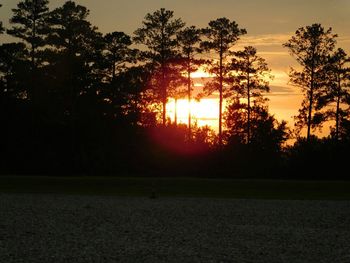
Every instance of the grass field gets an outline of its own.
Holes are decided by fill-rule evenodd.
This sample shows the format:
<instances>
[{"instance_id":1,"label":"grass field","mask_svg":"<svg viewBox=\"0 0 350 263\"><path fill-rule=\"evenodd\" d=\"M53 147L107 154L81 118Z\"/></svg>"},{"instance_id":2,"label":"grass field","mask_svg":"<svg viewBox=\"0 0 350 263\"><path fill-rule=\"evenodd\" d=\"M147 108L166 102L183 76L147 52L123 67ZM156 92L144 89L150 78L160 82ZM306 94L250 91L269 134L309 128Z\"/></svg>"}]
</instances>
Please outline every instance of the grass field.
<instances>
[{"instance_id":1,"label":"grass field","mask_svg":"<svg viewBox=\"0 0 350 263\"><path fill-rule=\"evenodd\" d=\"M350 181L317 181L249 180L186 178L131 178L109 177L54 177L32 176L0 176L0 193L43 193L66 194L101 195L132 196L150 196L154 191L158 197L166 196L230 198L249 199L321 200L350 200Z\"/></svg>"}]
</instances>

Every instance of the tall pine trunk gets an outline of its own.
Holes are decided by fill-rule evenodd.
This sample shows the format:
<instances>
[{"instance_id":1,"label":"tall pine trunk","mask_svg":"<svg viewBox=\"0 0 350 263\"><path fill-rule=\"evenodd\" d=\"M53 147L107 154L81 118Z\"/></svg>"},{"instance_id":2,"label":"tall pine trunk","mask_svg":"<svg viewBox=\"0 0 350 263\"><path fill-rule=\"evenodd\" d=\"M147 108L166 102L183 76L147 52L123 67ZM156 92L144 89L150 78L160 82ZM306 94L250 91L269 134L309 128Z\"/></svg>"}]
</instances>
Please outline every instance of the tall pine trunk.
<instances>
[{"instance_id":1,"label":"tall pine trunk","mask_svg":"<svg viewBox=\"0 0 350 263\"><path fill-rule=\"evenodd\" d=\"M309 142L311 138L311 132L312 118L313 102L314 84L314 62L312 63L311 72L311 81L310 85L309 102L308 116L307 133L307 141Z\"/></svg>"},{"instance_id":2,"label":"tall pine trunk","mask_svg":"<svg viewBox=\"0 0 350 263\"><path fill-rule=\"evenodd\" d=\"M221 147L223 143L222 136L222 113L223 95L223 59L222 36L221 38L220 56L219 73L219 92L220 96L219 101L219 146Z\"/></svg>"},{"instance_id":3,"label":"tall pine trunk","mask_svg":"<svg viewBox=\"0 0 350 263\"><path fill-rule=\"evenodd\" d=\"M187 78L188 90L188 139L191 140L191 135L192 137L191 130L191 67L190 58L188 55L188 74Z\"/></svg>"},{"instance_id":4,"label":"tall pine trunk","mask_svg":"<svg viewBox=\"0 0 350 263\"><path fill-rule=\"evenodd\" d=\"M162 96L162 103L163 107L162 116L162 122L164 128L166 125L166 115L167 93L167 89L165 81L165 66L163 62L162 65L162 78L161 82Z\"/></svg>"},{"instance_id":5,"label":"tall pine trunk","mask_svg":"<svg viewBox=\"0 0 350 263\"><path fill-rule=\"evenodd\" d=\"M340 95L341 86L340 79L338 76L338 87L337 96L336 113L336 139L338 142L339 138L339 125L340 105L341 93Z\"/></svg>"},{"instance_id":6,"label":"tall pine trunk","mask_svg":"<svg viewBox=\"0 0 350 263\"><path fill-rule=\"evenodd\" d=\"M175 110L174 114L174 118L175 126L177 126L178 122L177 107L178 100L179 99L175 98L175 100L174 104L175 102L174 109L175 107L174 112Z\"/></svg>"},{"instance_id":7,"label":"tall pine trunk","mask_svg":"<svg viewBox=\"0 0 350 263\"><path fill-rule=\"evenodd\" d=\"M247 88L248 110L247 130L247 143L249 144L251 140L251 106L250 88L250 75L248 72L247 77Z\"/></svg>"}]
</instances>

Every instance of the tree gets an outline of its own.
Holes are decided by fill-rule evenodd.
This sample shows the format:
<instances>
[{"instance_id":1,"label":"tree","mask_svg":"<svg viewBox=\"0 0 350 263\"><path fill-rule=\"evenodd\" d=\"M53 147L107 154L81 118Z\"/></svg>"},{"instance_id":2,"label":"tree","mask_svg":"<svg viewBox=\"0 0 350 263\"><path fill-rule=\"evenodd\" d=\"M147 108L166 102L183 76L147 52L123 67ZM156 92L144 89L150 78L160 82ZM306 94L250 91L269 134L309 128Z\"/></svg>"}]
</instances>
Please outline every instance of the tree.
<instances>
[{"instance_id":1,"label":"tree","mask_svg":"<svg viewBox=\"0 0 350 263\"><path fill-rule=\"evenodd\" d=\"M297 120L296 125L299 132L302 127L307 127L307 141L309 141L311 137L311 129L314 128L319 127L325 117L320 112L319 98L323 97L326 83L326 71L325 71L328 61L327 59L334 49L337 35L333 34L330 27L327 31L319 24L312 24L314 25L299 28L291 39L283 45L288 48L292 56L294 56L302 68L298 70L291 68L290 74L290 82L294 85L302 88L304 95L304 99L299 114L296 118Z\"/></svg>"},{"instance_id":2,"label":"tree","mask_svg":"<svg viewBox=\"0 0 350 263\"><path fill-rule=\"evenodd\" d=\"M154 124L152 119L147 119L151 114L150 110L147 106L149 102L149 99L146 93L146 84L148 81L150 73L143 66L133 66L125 69L116 76L114 82L102 89L99 95L102 106L103 115L114 122L116 121L125 125L138 126L151 126Z\"/></svg>"},{"instance_id":3,"label":"tree","mask_svg":"<svg viewBox=\"0 0 350 263\"><path fill-rule=\"evenodd\" d=\"M63 94L73 109L77 97L88 93L92 94L96 94L96 87L101 82L100 65L102 58L102 52L104 45L102 34L98 32L96 27L93 27L87 19L89 11L85 6L78 5L72 1L67 1L63 6L57 8L51 12L48 19L51 29L48 39L48 43L53 47L51 65L53 68L53 77L55 80L55 84L62 88Z\"/></svg>"},{"instance_id":4,"label":"tree","mask_svg":"<svg viewBox=\"0 0 350 263\"><path fill-rule=\"evenodd\" d=\"M4 31L3 24L2 26L2 21L0 21L0 33L1 35ZM0 5L0 9L2 7L1 3Z\"/></svg>"},{"instance_id":5,"label":"tree","mask_svg":"<svg viewBox=\"0 0 350 263\"><path fill-rule=\"evenodd\" d=\"M335 105L332 110L329 110L328 113L331 119L335 120L335 126L333 130L333 133L336 140L339 140L342 134L343 126L346 122L346 118L349 114L348 109L344 109L344 105L350 106L350 66L349 68L350 59L346 53L343 49L339 48L329 59L329 64L327 68L327 74L328 72L327 80L329 83L326 88L326 94L324 97L322 102L326 105Z\"/></svg>"},{"instance_id":6,"label":"tree","mask_svg":"<svg viewBox=\"0 0 350 263\"><path fill-rule=\"evenodd\" d=\"M146 71L141 70L141 67L133 67L132 64L136 62L139 51L131 48L132 42L131 37L123 32L113 32L107 34L104 36L103 59L101 67L103 74L102 83L100 83L101 87L98 93L99 95L99 102L102 106L103 114L113 120L123 121L128 120L128 124L136 124L139 120L138 112L139 106L139 98L143 89L142 81L146 79L148 75Z\"/></svg>"},{"instance_id":7,"label":"tree","mask_svg":"<svg viewBox=\"0 0 350 263\"><path fill-rule=\"evenodd\" d=\"M199 65L203 63L203 60L195 59L195 55L202 52L200 48L201 38L201 30L196 28L195 26L191 26L186 28L179 33L178 38L179 43L181 47L182 55L182 59L187 77L187 85L188 109L188 138L191 138L191 113L192 87L192 83L191 74L197 70Z\"/></svg>"},{"instance_id":8,"label":"tree","mask_svg":"<svg viewBox=\"0 0 350 263\"><path fill-rule=\"evenodd\" d=\"M223 101L225 90L224 82L229 73L229 66L226 60L230 54L230 50L239 39L240 35L246 34L246 29L239 29L238 25L235 21L231 21L226 18L219 18L209 22L209 27L203 29L203 34L208 39L202 42L201 46L204 50L209 52L211 51L215 52L218 56L218 61L212 60L209 68L209 72L214 75L214 81L207 85L206 90L208 93L212 93L215 91L219 91L219 144L222 145L222 113Z\"/></svg>"},{"instance_id":9,"label":"tree","mask_svg":"<svg viewBox=\"0 0 350 263\"><path fill-rule=\"evenodd\" d=\"M250 112L250 122L248 125L248 114L246 109L246 105L237 100L237 101L229 105L225 114L225 124L227 129L226 134L228 144L247 144L246 134L249 126L251 131L249 144L260 150L266 152L278 153L281 149L282 144L288 139L288 134L285 120L279 123L274 116L269 114L267 106L256 102L252 106Z\"/></svg>"},{"instance_id":10,"label":"tree","mask_svg":"<svg viewBox=\"0 0 350 263\"><path fill-rule=\"evenodd\" d=\"M181 72L179 68L175 66L171 66L170 64L175 62L178 58L178 45L177 35L184 26L184 24L181 19L173 19L173 12L162 8L156 11L152 14L148 13L143 22L143 26L134 32L135 36L134 39L135 43L144 45L149 49L143 53L143 58L146 63L150 63L153 68L154 76L152 85L155 91L157 99L162 103L162 118L163 126L166 126L166 107L170 85L179 78L181 78Z\"/></svg>"},{"instance_id":11,"label":"tree","mask_svg":"<svg viewBox=\"0 0 350 263\"><path fill-rule=\"evenodd\" d=\"M28 53L24 44L22 43L5 43L0 46L0 73L1 85L2 87L0 93L1 93L0 97L6 96L9 97L14 97L18 98L25 97L26 87L26 82L28 81L30 69L30 64L28 60Z\"/></svg>"},{"instance_id":12,"label":"tree","mask_svg":"<svg viewBox=\"0 0 350 263\"><path fill-rule=\"evenodd\" d=\"M262 99L262 92L269 92L269 84L268 79L271 78L270 71L267 64L264 59L257 55L257 51L253 46L249 46L245 47L243 51L239 51L233 52L234 57L232 60L232 68L235 72L233 87L233 94L237 93L240 98L248 100L246 106L247 112L247 128L246 132L247 136L247 143L250 143L251 137L251 103L254 99L256 104L258 102Z\"/></svg>"},{"instance_id":13,"label":"tree","mask_svg":"<svg viewBox=\"0 0 350 263\"><path fill-rule=\"evenodd\" d=\"M125 69L127 63L135 62L136 58L137 50L131 49L130 47L132 43L131 38L123 32L113 32L105 35L104 40L105 44L104 51L104 55L113 80L115 79L117 74Z\"/></svg>"},{"instance_id":14,"label":"tree","mask_svg":"<svg viewBox=\"0 0 350 263\"><path fill-rule=\"evenodd\" d=\"M52 96L55 103L55 111L59 110L61 117L70 129L71 151L72 157L71 159L73 167L78 168L81 163L81 157L85 146L79 144L79 140L85 130L79 128L94 121L98 122L100 118L97 113L98 101L98 94L101 87L102 79L104 75L101 66L103 59L102 51L104 47L104 42L102 34L87 20L90 11L86 7L79 5L72 1L68 1L59 7L51 11L47 20L51 28L47 40L51 47L49 58L49 66L47 70L50 74L51 88L56 96ZM80 136L75 135L80 131Z\"/></svg>"},{"instance_id":15,"label":"tree","mask_svg":"<svg viewBox=\"0 0 350 263\"><path fill-rule=\"evenodd\" d=\"M34 70L38 63L38 49L46 44L45 39L48 29L46 20L49 9L48 6L48 0L25 0L17 3L17 8L12 10L14 14L10 21L11 24L16 24L12 28L7 30L7 33L13 36L21 39L25 42L30 45L30 51L32 66Z\"/></svg>"},{"instance_id":16,"label":"tree","mask_svg":"<svg viewBox=\"0 0 350 263\"><path fill-rule=\"evenodd\" d=\"M10 20L10 23L14 25L12 28L7 30L7 33L15 37L22 39L29 46L31 65L31 73L32 75L29 81L30 85L27 96L36 104L39 96L38 85L37 81L38 77L37 67L40 66L42 61L40 51L39 49L46 45L46 36L48 28L46 20L49 9L48 6L48 0L25 0L18 3L16 9L13 9L13 16Z\"/></svg>"}]
</instances>

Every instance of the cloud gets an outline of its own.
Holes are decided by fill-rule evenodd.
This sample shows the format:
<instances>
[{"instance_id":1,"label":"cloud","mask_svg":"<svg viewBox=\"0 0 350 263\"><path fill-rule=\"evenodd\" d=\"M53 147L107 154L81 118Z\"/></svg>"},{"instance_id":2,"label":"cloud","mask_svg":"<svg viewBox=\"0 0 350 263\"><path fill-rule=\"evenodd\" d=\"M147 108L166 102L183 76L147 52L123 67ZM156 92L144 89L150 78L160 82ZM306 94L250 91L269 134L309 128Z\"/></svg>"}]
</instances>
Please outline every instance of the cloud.
<instances>
[{"instance_id":1,"label":"cloud","mask_svg":"<svg viewBox=\"0 0 350 263\"><path fill-rule=\"evenodd\" d=\"M297 90L297 93L299 93L298 89L290 86L276 86L272 85L271 87L270 85L270 95L295 95Z\"/></svg>"},{"instance_id":2,"label":"cloud","mask_svg":"<svg viewBox=\"0 0 350 263\"><path fill-rule=\"evenodd\" d=\"M249 45L254 46L282 46L282 44L286 42L293 34L291 31L291 33L281 34L267 34L247 36L243 36L237 45L237 46L241 46L242 44L245 46Z\"/></svg>"}]
</instances>

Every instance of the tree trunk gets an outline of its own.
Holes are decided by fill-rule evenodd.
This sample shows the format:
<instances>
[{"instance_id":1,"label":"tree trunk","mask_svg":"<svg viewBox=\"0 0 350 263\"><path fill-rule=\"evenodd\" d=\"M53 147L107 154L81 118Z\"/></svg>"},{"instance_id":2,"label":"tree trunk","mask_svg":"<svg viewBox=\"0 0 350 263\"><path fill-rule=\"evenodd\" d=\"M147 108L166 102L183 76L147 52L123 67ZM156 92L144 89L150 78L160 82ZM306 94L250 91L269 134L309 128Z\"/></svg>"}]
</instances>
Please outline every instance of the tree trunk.
<instances>
[{"instance_id":1,"label":"tree trunk","mask_svg":"<svg viewBox=\"0 0 350 263\"><path fill-rule=\"evenodd\" d=\"M307 134L307 141L310 141L311 135L311 129L312 113L313 96L313 86L310 91L309 98L309 102L308 117Z\"/></svg>"},{"instance_id":2,"label":"tree trunk","mask_svg":"<svg viewBox=\"0 0 350 263\"><path fill-rule=\"evenodd\" d=\"M36 82L35 84L36 76L35 77L36 73L35 52L36 50L35 44L32 39L31 46L31 85L29 95L28 93L29 98L34 105L36 104ZM32 29L32 34L34 40L36 37L36 21L35 19L31 22L33 22Z\"/></svg>"},{"instance_id":3,"label":"tree trunk","mask_svg":"<svg viewBox=\"0 0 350 263\"><path fill-rule=\"evenodd\" d=\"M336 137L335 135L337 142L339 139L339 123L340 107L340 102L341 96L340 92L341 88L340 78L338 76L338 86L337 97L336 114Z\"/></svg>"},{"instance_id":4,"label":"tree trunk","mask_svg":"<svg viewBox=\"0 0 350 263\"><path fill-rule=\"evenodd\" d=\"M188 81L187 85L188 83L188 139L191 140L191 135L192 137L191 130L191 69L190 56L188 56L188 77L187 81Z\"/></svg>"},{"instance_id":5,"label":"tree trunk","mask_svg":"<svg viewBox=\"0 0 350 263\"><path fill-rule=\"evenodd\" d=\"M116 73L116 64L114 63L116 63L114 59L112 67L112 81L115 81Z\"/></svg>"},{"instance_id":6,"label":"tree trunk","mask_svg":"<svg viewBox=\"0 0 350 263\"><path fill-rule=\"evenodd\" d=\"M221 39L220 55L220 59L219 78L219 92L220 96L219 101L219 146L221 147L223 143L222 140L222 113L223 95L223 58L222 41L222 37Z\"/></svg>"},{"instance_id":7,"label":"tree trunk","mask_svg":"<svg viewBox=\"0 0 350 263\"><path fill-rule=\"evenodd\" d=\"M167 92L165 82L165 67L163 63L162 65L162 81L161 79L162 99L163 108L162 117L162 122L164 128L166 125L166 112L167 96Z\"/></svg>"},{"instance_id":8,"label":"tree trunk","mask_svg":"<svg viewBox=\"0 0 350 263\"><path fill-rule=\"evenodd\" d=\"M250 94L250 75L248 72L247 77L247 90L248 106L248 112L247 129L247 143L250 144L251 138L251 112L250 99L251 101Z\"/></svg>"},{"instance_id":9,"label":"tree trunk","mask_svg":"<svg viewBox=\"0 0 350 263\"><path fill-rule=\"evenodd\" d=\"M310 88L309 99L308 119L307 130L307 141L309 142L311 138L311 133L312 115L313 98L314 86L314 65L312 65L311 78Z\"/></svg>"},{"instance_id":10,"label":"tree trunk","mask_svg":"<svg viewBox=\"0 0 350 263\"><path fill-rule=\"evenodd\" d=\"M163 98L163 103L162 101L163 106L162 119L162 124L165 128L166 124L166 99Z\"/></svg>"},{"instance_id":11,"label":"tree trunk","mask_svg":"<svg viewBox=\"0 0 350 263\"><path fill-rule=\"evenodd\" d=\"M177 108L177 104L178 100L179 99L175 98L175 105L174 106L175 110L174 108L175 113L174 118L175 126L177 126L178 121Z\"/></svg>"}]
</instances>

